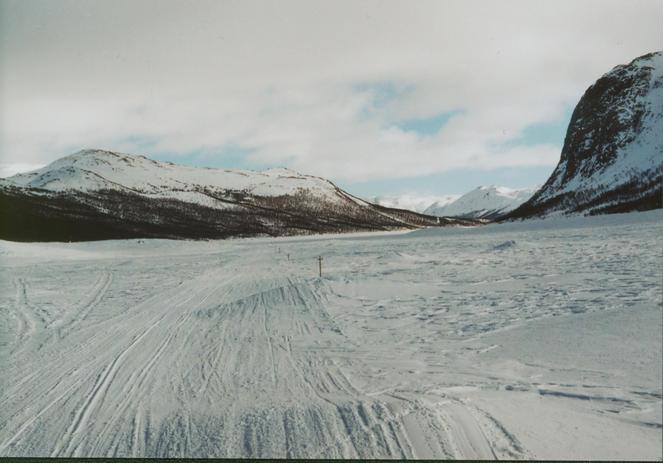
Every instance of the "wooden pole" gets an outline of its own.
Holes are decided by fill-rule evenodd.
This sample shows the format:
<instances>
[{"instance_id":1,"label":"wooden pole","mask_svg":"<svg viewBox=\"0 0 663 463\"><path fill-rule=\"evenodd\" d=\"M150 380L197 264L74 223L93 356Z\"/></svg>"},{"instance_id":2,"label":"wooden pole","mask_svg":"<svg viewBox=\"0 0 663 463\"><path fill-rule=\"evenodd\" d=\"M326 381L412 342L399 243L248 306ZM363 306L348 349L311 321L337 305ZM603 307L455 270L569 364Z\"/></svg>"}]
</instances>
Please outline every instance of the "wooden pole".
<instances>
[{"instance_id":1,"label":"wooden pole","mask_svg":"<svg viewBox=\"0 0 663 463\"><path fill-rule=\"evenodd\" d=\"M323 260L322 256L320 256L318 257L319 267L319 276L321 279L322 275L322 260Z\"/></svg>"}]
</instances>

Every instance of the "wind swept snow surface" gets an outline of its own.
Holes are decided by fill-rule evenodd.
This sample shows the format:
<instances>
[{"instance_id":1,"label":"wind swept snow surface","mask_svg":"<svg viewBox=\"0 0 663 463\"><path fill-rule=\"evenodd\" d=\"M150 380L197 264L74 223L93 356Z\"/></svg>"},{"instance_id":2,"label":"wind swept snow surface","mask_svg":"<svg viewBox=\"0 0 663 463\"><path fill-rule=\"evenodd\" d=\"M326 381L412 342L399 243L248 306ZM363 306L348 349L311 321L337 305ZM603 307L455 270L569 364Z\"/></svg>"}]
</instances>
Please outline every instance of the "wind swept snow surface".
<instances>
[{"instance_id":1,"label":"wind swept snow surface","mask_svg":"<svg viewBox=\"0 0 663 463\"><path fill-rule=\"evenodd\" d=\"M397 235L233 240L204 242L155 240L65 244L0 243L0 456L163 457L210 457L660 459L662 418L661 211L607 217L517 223L460 230L433 230ZM323 277L319 279L317 255L323 255Z\"/></svg>"}]
</instances>

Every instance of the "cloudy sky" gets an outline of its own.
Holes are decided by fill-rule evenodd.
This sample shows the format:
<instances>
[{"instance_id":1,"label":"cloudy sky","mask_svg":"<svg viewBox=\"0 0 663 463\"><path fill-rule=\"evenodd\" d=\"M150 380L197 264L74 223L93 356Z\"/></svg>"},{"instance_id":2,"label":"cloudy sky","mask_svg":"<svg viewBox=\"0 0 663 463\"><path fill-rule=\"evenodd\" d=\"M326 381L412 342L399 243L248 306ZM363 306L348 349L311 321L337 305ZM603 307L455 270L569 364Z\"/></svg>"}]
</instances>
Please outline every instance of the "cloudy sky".
<instances>
[{"instance_id":1,"label":"cloudy sky","mask_svg":"<svg viewBox=\"0 0 663 463\"><path fill-rule=\"evenodd\" d=\"M575 103L589 85L612 67L663 47L663 0L582 1L405 1L203 1L159 0L67 1L0 0L0 175L27 170L87 147L115 150L191 165L256 169L283 166L332 179L354 193L366 196L408 193L426 195L463 193L483 183L522 188L544 182L558 161L565 130Z\"/></svg>"}]
</instances>

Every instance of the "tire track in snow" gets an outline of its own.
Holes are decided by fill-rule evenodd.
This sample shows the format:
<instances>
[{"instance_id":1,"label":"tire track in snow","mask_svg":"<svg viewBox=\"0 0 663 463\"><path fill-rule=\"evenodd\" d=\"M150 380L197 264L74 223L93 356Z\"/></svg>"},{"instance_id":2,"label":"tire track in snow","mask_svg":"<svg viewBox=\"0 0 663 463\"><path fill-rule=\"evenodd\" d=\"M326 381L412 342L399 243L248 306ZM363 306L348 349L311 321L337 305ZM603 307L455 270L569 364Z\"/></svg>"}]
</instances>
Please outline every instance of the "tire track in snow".
<instances>
[{"instance_id":1,"label":"tire track in snow","mask_svg":"<svg viewBox=\"0 0 663 463\"><path fill-rule=\"evenodd\" d=\"M85 322L92 311L103 299L105 295L112 283L113 279L113 273L108 271L104 271L94 284L92 289L89 294L84 297L75 308L71 309L61 319L53 321L50 326L58 329L58 334L60 338L64 338L78 325Z\"/></svg>"},{"instance_id":2,"label":"tire track in snow","mask_svg":"<svg viewBox=\"0 0 663 463\"><path fill-rule=\"evenodd\" d=\"M30 303L27 294L27 288L28 286L23 277L16 277L13 281L16 290L15 297L15 306L19 316L22 320L21 326L24 326L17 338L15 344L10 352L12 356L24 349L29 340L33 338L37 331L43 328L46 324L43 318L37 315L37 311Z\"/></svg>"},{"instance_id":3,"label":"tire track in snow","mask_svg":"<svg viewBox=\"0 0 663 463\"><path fill-rule=\"evenodd\" d=\"M277 380L277 375L275 361L275 357L274 348L269 331L267 325L267 308L266 305L263 309L263 331L266 341L268 345L268 350L270 359L270 363L272 378L272 383L276 384Z\"/></svg>"},{"instance_id":4,"label":"tire track in snow","mask_svg":"<svg viewBox=\"0 0 663 463\"><path fill-rule=\"evenodd\" d=\"M129 345L118 354L104 369L97 377L96 381L82 406L77 411L74 419L65 433L61 440L67 442L64 452L66 455L76 456L80 448L81 442L77 442L79 430L88 422L90 416L97 405L102 400L125 357L133 350L135 346L167 317L171 313L167 311L166 312L157 314L157 317L147 324L148 328L143 331L138 335L135 335ZM184 300L177 303L176 307L185 304L195 297L195 293L191 294L184 293ZM62 446L57 446L51 456L59 456L62 450ZM149 301L152 305L159 305L160 297L154 298L150 298ZM159 350L155 355L160 354L163 350Z\"/></svg>"},{"instance_id":5,"label":"tire track in snow","mask_svg":"<svg viewBox=\"0 0 663 463\"><path fill-rule=\"evenodd\" d=\"M152 377L152 371L181 329L186 326L190 318L183 316L174 321L173 317L182 308L190 313L212 296L218 287L210 291L194 284L188 292L183 287L180 293L187 296L169 307L159 328L151 333L169 333L153 350L147 336L157 323L144 320L138 326L152 326L121 352L101 371L85 401L75 414L74 419L61 440L63 444L53 455L80 455L85 448L97 455L107 452L117 452L121 443L109 435L116 424L121 425L127 418L130 404L141 402L143 396L158 377ZM361 410L376 402L375 398L369 398L356 388L333 358L325 356L320 357L313 351L301 351L300 356L307 359L305 373L301 370L293 353L292 338L287 335L287 353L292 368L298 370L302 384L331 409L333 413L324 413L326 421L335 416L344 427L345 432L336 435L337 443L344 448L343 454L347 456L389 455L400 456L414 455L412 446L403 434L399 417L387 417L386 422L368 413L362 414ZM242 300L251 301L248 305L239 305L236 310L241 313L240 331L249 341L261 331L269 350L268 356L255 357L271 370L271 383L275 384L278 354L273 343L274 334L285 328L283 316L296 313L296 319L308 328L307 332L329 333L330 318L323 314L322 300L309 289L308 283L289 280L264 292L253 292ZM91 429L91 419L102 404L106 410L117 404L117 410L101 431L93 447L83 447L86 438L81 436L82 429ZM145 435L143 412L139 409L131 419L130 453L135 454L144 443ZM131 376L119 395L125 399L118 402L108 395L111 385L125 364L140 373ZM186 420L181 428L186 443L185 448L191 448L193 427L190 420ZM147 307L149 313L165 303L168 297L155 297ZM358 446L360 435L364 436L370 447ZM190 304L201 292L206 292L198 303ZM321 382L328 384L327 391L319 389ZM284 305L275 310L274 299ZM215 358L219 359L224 353L222 347ZM287 394L298 395L298 389L293 389ZM235 317L237 313L225 312L226 316ZM110 436L112 441L114 450L108 448ZM153 352L152 356L146 358L146 352ZM236 357L235 362L242 362L241 357ZM143 346L140 350L136 347L139 342ZM251 369L241 369L247 373ZM218 370L213 372L218 378ZM313 383L308 379L318 379Z\"/></svg>"},{"instance_id":6,"label":"tire track in snow","mask_svg":"<svg viewBox=\"0 0 663 463\"><path fill-rule=\"evenodd\" d=\"M131 408L131 403L141 403L148 392L147 385L150 381L150 377L155 367L167 349L172 346L173 341L192 318L193 314L203 306L225 283L215 284L211 290L207 287L198 288L190 293L184 293L187 297L173 305L165 316L182 313L172 324L160 332L167 331L167 335L157 344L155 349L151 349L149 344L146 340L141 342L145 345L130 361L132 369L136 371L129 378L120 392L120 402L115 403L115 411L113 416L105 425L100 432L94 450L102 450L99 446L103 438L107 436L112 427L123 419ZM133 443L140 442L140 434L146 434L140 425L143 421L138 415L140 410L134 414L133 420L134 424L131 441L132 442L131 453L135 453ZM197 298L201 300L190 303ZM155 378L152 383L160 380ZM151 351L149 356L144 355Z\"/></svg>"},{"instance_id":7,"label":"tire track in snow","mask_svg":"<svg viewBox=\"0 0 663 463\"><path fill-rule=\"evenodd\" d=\"M20 415L27 416L23 407L10 411L5 409L4 417L20 424L16 432L3 448L11 442L15 442L35 424L37 416L41 419L49 414L54 402L46 403L39 398L43 397L51 401L50 396L59 389L56 400L66 399L65 404L78 396L80 392L75 390L94 378L85 379L85 372L95 368L106 355L106 351L112 352L120 339L129 338L133 335L132 343L99 373L95 374L93 388L79 409L71 412L75 420L68 426L63 423L62 429L70 433L58 439L61 443L53 453L57 454L62 452L64 448L74 449L76 442L74 432L78 429L83 429L96 405L103 403L103 394L108 388L112 379L128 352L139 340L136 328L144 335L148 333L144 328L155 324L158 318L166 314L159 310L163 301L174 302L179 299L179 303L186 305L187 299L194 298L196 294L176 288L146 299L124 314L124 323L116 325L116 319L97 322L98 328L90 330L89 323L84 327L89 334L81 338L78 329L72 331L77 333L77 339L72 342L46 345L43 356L57 354L57 360L44 362L43 368L38 371L33 368L27 376L14 370L11 377L20 379L18 383L11 384L12 390L24 384L30 392L26 392L26 388L17 391L23 396L33 398L36 408L41 412L36 416L20 422ZM93 297L89 298L91 309L101 298L110 284L110 280L101 280ZM2 391L2 402L6 405L16 404L19 395ZM92 345L92 341L99 349L100 357L85 360ZM16 279L17 299L21 303L25 294L21 289L23 281ZM123 325L128 328L127 332L119 339L113 335ZM19 367L26 364L17 357L13 364ZM61 412L59 417L47 418L61 421L66 413ZM48 383L50 379L55 379L54 383ZM65 366L60 359L66 359ZM150 322L145 317L153 317Z\"/></svg>"},{"instance_id":8,"label":"tire track in snow","mask_svg":"<svg viewBox=\"0 0 663 463\"><path fill-rule=\"evenodd\" d=\"M497 457L509 459L533 459L534 457L510 431L495 417L486 411L476 406L465 404L485 431L484 435L489 442L493 450L496 450L501 454Z\"/></svg>"},{"instance_id":9,"label":"tire track in snow","mask_svg":"<svg viewBox=\"0 0 663 463\"><path fill-rule=\"evenodd\" d=\"M15 288L14 306L16 319L18 322L18 327L12 347L10 351L12 355L26 342L26 340L34 330L34 323L31 323L32 319L26 314L27 308L25 302L25 289L20 278L13 278L13 284Z\"/></svg>"},{"instance_id":10,"label":"tire track in snow","mask_svg":"<svg viewBox=\"0 0 663 463\"><path fill-rule=\"evenodd\" d=\"M379 403L376 399L367 396L353 384L333 357L315 355L315 351L302 352L303 358L301 362L295 358L292 345L292 337L285 335L285 347L277 352L285 352L286 358L295 375L309 393L327 407L326 417L340 424L342 432L336 435L344 449L343 455L356 458L367 457L371 455L383 455L402 458L414 455L414 451L406 436L397 430L403 428L396 418L390 417L386 422L368 413L361 414L363 410ZM281 295L300 316L298 322L315 327L314 331L342 339L346 339L336 328L335 324L324 308L325 299L318 294L313 286L315 282L294 282L288 278ZM302 312L306 317L301 317Z\"/></svg>"},{"instance_id":11,"label":"tire track in snow","mask_svg":"<svg viewBox=\"0 0 663 463\"><path fill-rule=\"evenodd\" d=\"M171 346L173 340L180 329L189 321L192 316L190 312L187 312L181 316L175 327L171 329L168 335L154 352L148 359L147 363L140 367L139 373L135 379L132 377L122 392L124 400L117 408L124 412L131 407L131 402L136 402L140 403L142 398L138 393L142 390L156 364L161 358L166 349ZM132 438L132 443L139 440L138 434L143 429L139 426L134 428L134 434ZM111 426L110 421L99 435L104 436L108 430ZM140 424L140 417L137 418Z\"/></svg>"},{"instance_id":12,"label":"tire track in snow","mask_svg":"<svg viewBox=\"0 0 663 463\"><path fill-rule=\"evenodd\" d=\"M82 380L73 384L63 392L49 402L35 415L24 422L23 424L10 438L0 445L0 453L4 453L7 449L10 446L34 423L54 405L64 398L74 389L81 384Z\"/></svg>"},{"instance_id":13,"label":"tire track in snow","mask_svg":"<svg viewBox=\"0 0 663 463\"><path fill-rule=\"evenodd\" d=\"M71 425L66 431L64 439L68 442L65 450L65 454L76 457L80 445L75 443L81 428L85 426L96 406L103 398L119 367L123 360L139 341L149 333L156 325L152 325L136 338L110 363L98 377L93 387L84 404L77 413ZM59 456L60 451L56 448L55 455Z\"/></svg>"},{"instance_id":14,"label":"tire track in snow","mask_svg":"<svg viewBox=\"0 0 663 463\"><path fill-rule=\"evenodd\" d=\"M435 413L444 424L444 428L453 451L453 458L458 459L532 459L533 455L525 449L516 437L511 433L494 417L484 410L461 399L448 397L435 407Z\"/></svg>"},{"instance_id":15,"label":"tire track in snow","mask_svg":"<svg viewBox=\"0 0 663 463\"><path fill-rule=\"evenodd\" d=\"M83 348L83 344L92 341L96 344L107 341L110 349L114 348L118 342L117 338L110 338L106 341L99 340L100 335L107 336L108 327L122 326L116 319L107 319L98 323L99 328L91 330L86 327L90 334L91 338L83 340L77 340L75 344L62 344L52 345L51 353L47 347L41 355L44 359L48 355L57 354L55 358L43 363L39 370L32 369L26 374L22 374L9 364L5 373L14 377L21 377L19 381L12 385L1 402L0 406L6 406L8 402L19 393L23 393L27 389L44 387L38 378L57 378L55 385L48 386L48 388L32 394L37 397L44 394L51 394L55 386L65 379L70 378L72 374L89 370L98 364L98 359L85 360L79 356L86 354L88 348ZM152 295L134 306L134 312L140 313L145 310L149 311L150 305L164 298L166 294L173 294L175 300L188 295L184 293L178 294L171 291L169 293ZM14 365L19 367L25 365L25 361L16 355L11 358L16 359ZM128 320L135 315L125 312L123 317ZM69 360L63 366L61 358ZM136 327L141 327L142 323L135 323ZM97 376L91 374L90 379ZM44 341L55 339L51 338Z\"/></svg>"},{"instance_id":16,"label":"tire track in snow","mask_svg":"<svg viewBox=\"0 0 663 463\"><path fill-rule=\"evenodd\" d=\"M481 427L474 417L469 411L467 407L460 403L455 402L451 402L444 407L444 411L439 413L448 426L448 433L455 453L454 457L460 459L480 459L485 460L490 459L494 460L498 459L492 448Z\"/></svg>"}]
</instances>

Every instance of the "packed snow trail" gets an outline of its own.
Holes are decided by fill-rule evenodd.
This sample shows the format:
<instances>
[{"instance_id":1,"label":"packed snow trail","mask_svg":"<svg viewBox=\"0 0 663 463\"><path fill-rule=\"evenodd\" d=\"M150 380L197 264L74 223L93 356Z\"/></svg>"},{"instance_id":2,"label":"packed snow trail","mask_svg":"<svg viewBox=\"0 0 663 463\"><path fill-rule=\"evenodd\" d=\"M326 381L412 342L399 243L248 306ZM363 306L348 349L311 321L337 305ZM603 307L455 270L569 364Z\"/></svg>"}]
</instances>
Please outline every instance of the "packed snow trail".
<instances>
[{"instance_id":1,"label":"packed snow trail","mask_svg":"<svg viewBox=\"0 0 663 463\"><path fill-rule=\"evenodd\" d=\"M578 458L661 459L661 213L592 219L547 222L546 228L523 224L394 235L186 242L156 240L44 245L0 242L0 367L0 456L107 457L532 458ZM323 255L323 278L317 277L317 255Z\"/></svg>"}]
</instances>

